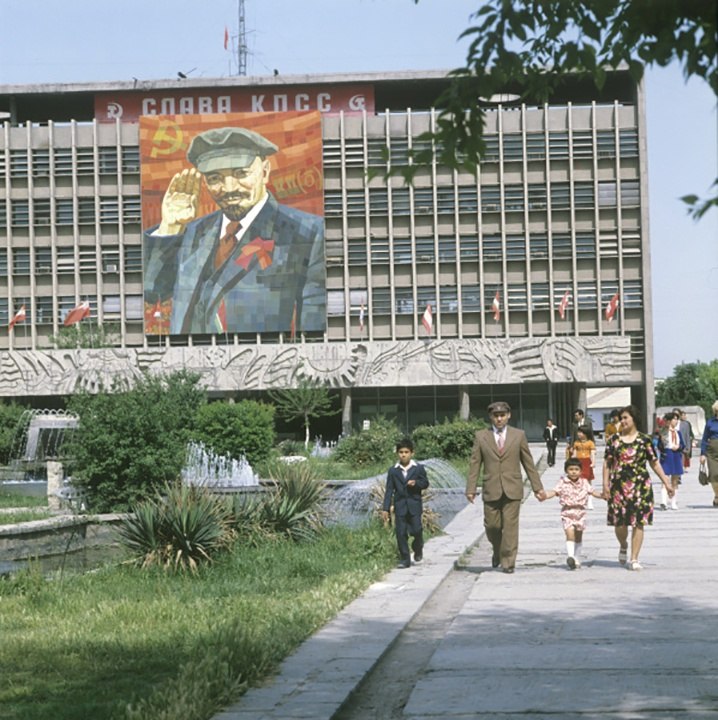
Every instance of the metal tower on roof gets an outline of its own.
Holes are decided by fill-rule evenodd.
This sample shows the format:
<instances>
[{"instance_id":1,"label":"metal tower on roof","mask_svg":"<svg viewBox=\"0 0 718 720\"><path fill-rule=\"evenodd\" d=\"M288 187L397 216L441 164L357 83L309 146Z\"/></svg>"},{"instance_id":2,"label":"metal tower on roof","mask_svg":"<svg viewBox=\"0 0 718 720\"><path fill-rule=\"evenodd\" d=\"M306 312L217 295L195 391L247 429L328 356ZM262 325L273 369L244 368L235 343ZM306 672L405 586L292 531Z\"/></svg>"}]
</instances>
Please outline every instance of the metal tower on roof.
<instances>
[{"instance_id":1,"label":"metal tower on roof","mask_svg":"<svg viewBox=\"0 0 718 720\"><path fill-rule=\"evenodd\" d=\"M245 10L245 0L238 0L238 27L237 50L237 75L242 76L247 76L247 59L248 53L246 29Z\"/></svg>"}]
</instances>

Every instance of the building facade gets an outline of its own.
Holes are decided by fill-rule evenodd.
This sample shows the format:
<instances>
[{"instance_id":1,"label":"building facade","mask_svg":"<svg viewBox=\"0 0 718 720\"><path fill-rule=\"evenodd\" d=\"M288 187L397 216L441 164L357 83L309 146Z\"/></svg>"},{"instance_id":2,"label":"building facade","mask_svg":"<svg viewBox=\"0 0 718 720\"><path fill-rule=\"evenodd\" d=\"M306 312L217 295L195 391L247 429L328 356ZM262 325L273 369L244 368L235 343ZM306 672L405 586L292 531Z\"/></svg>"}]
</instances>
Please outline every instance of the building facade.
<instances>
[{"instance_id":1,"label":"building facade","mask_svg":"<svg viewBox=\"0 0 718 720\"><path fill-rule=\"evenodd\" d=\"M423 134L437 126L433 102L448 82L442 72L169 81L55 86L0 86L0 110L4 115L0 147L0 396L47 405L81 388L94 389L113 380L184 368L199 371L210 396L234 398L292 385L302 376L326 382L341 398L342 412L324 437L349 431L377 414L394 417L406 428L455 416L483 416L487 403L498 398L511 402L515 421L537 439L549 414L565 429L574 407L585 406L586 387L630 386L632 400L647 414L653 411L652 332L644 109L641 88L621 71L612 73L600 95L580 81L568 82L547 105L487 104L486 152L476 172L452 170L436 162L418 169L412 186L386 172L409 163L409 150L421 147ZM326 330L314 332L147 334L143 299L143 232L139 121L141 115L321 112L326 280ZM55 339L68 312L86 300L90 306L89 326L116 328L111 348L57 349ZM24 306L25 318L8 330L9 323ZM610 321L605 311L612 299L619 300Z\"/></svg>"}]
</instances>

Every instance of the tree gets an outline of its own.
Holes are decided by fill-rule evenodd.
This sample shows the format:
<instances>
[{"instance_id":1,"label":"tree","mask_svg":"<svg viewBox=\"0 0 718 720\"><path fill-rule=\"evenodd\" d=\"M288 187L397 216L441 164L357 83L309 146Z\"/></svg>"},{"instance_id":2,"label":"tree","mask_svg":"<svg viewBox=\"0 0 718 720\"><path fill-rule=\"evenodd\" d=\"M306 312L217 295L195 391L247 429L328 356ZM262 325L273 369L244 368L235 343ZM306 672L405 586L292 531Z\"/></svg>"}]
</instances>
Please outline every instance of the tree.
<instances>
[{"instance_id":1,"label":"tree","mask_svg":"<svg viewBox=\"0 0 718 720\"><path fill-rule=\"evenodd\" d=\"M673 406L698 405L702 407L708 417L712 416L711 406L718 398L718 359L708 363L690 363L676 366L672 375L659 384L656 389L656 406Z\"/></svg>"},{"instance_id":2,"label":"tree","mask_svg":"<svg viewBox=\"0 0 718 720\"><path fill-rule=\"evenodd\" d=\"M244 400L238 403L213 402L201 407L197 413L195 429L192 434L194 440L201 442L218 455L228 455L236 459L242 456L254 467L269 456L274 445L275 438L274 421L274 406L250 400Z\"/></svg>"},{"instance_id":3,"label":"tree","mask_svg":"<svg viewBox=\"0 0 718 720\"><path fill-rule=\"evenodd\" d=\"M441 108L435 132L424 135L421 139L433 141L439 161L452 168L467 167L474 169L484 150L483 131L486 106L480 99L511 92L530 102L546 102L568 73L591 79L599 91L604 87L607 70L624 65L637 83L643 77L644 67L655 65L663 67L675 61L681 63L685 78L696 76L706 81L718 95L718 58L716 38L718 23L715 0L599 0L592 2L573 0L487 0L472 17L473 23L460 36L471 39L465 66L452 72L450 86L435 103ZM718 203L718 194L703 200L694 194L683 198L695 220ZM414 154L416 164L403 172L409 180L420 166L431 160L431 146Z\"/></svg>"},{"instance_id":4,"label":"tree","mask_svg":"<svg viewBox=\"0 0 718 720\"><path fill-rule=\"evenodd\" d=\"M18 432L20 421L27 409L26 407L13 402L7 403L0 402L0 464L4 465L9 463L12 458L11 456Z\"/></svg>"},{"instance_id":5,"label":"tree","mask_svg":"<svg viewBox=\"0 0 718 720\"><path fill-rule=\"evenodd\" d=\"M93 322L89 321L79 322L67 327L61 327L56 335L50 336L50 341L57 349L69 349L80 348L84 349L113 347L118 344L119 332L119 325L114 323L105 325Z\"/></svg>"},{"instance_id":6,"label":"tree","mask_svg":"<svg viewBox=\"0 0 718 720\"><path fill-rule=\"evenodd\" d=\"M95 395L82 393L71 396L67 408L79 417L79 424L68 445L73 482L87 493L90 509L99 512L128 509L131 504L151 496L156 488L178 479L186 458L186 448L198 409L205 402L205 393L199 386L199 374L182 371L166 376L144 376L129 390L102 390Z\"/></svg>"},{"instance_id":7,"label":"tree","mask_svg":"<svg viewBox=\"0 0 718 720\"><path fill-rule=\"evenodd\" d=\"M310 419L336 414L340 410L333 407L333 400L327 388L319 383L308 379L301 379L297 388L273 391L268 392L280 415L287 420L291 420L295 418L302 418L305 431L305 448L309 447L310 431Z\"/></svg>"}]
</instances>

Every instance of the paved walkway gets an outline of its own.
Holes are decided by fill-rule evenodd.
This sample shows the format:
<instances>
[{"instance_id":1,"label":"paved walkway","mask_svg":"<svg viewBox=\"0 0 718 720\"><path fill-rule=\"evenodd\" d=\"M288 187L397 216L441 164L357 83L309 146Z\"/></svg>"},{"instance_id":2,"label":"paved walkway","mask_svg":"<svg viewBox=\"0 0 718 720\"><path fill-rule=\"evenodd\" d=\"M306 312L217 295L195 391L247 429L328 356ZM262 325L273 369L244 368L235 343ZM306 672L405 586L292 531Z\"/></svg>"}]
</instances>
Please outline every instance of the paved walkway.
<instances>
[{"instance_id":1,"label":"paved walkway","mask_svg":"<svg viewBox=\"0 0 718 720\"><path fill-rule=\"evenodd\" d=\"M616 720L718 719L718 510L711 507L712 492L697 483L697 458L678 495L679 511L657 511L653 527L647 529L641 560L645 570L633 573L618 565L614 530L605 525L605 502L596 499L585 536L583 566L572 572L565 566L565 546L557 499L540 503L529 497L522 510L520 547L515 575L490 570L490 550L483 535L481 502L465 507L445 529L445 535L432 539L425 548L425 563L410 570L393 570L288 657L267 687L250 690L238 703L216 716L214 720L288 720L306 718L330 720L446 577L469 548L478 545L469 562L477 580L425 666L417 668L416 680L402 715L402 720L467 720L471 718L507 719L529 714L533 720L610 718ZM543 473L544 486L551 488L560 474L558 466Z\"/></svg>"}]
</instances>

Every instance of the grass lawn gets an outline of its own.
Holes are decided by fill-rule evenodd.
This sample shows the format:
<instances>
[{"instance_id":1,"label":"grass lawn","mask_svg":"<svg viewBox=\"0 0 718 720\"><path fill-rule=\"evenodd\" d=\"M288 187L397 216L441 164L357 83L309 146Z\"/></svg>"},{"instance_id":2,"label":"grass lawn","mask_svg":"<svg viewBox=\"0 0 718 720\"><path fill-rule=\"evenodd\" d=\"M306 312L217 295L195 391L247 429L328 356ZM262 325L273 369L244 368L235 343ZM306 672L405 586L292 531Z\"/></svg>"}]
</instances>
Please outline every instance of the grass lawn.
<instances>
[{"instance_id":1,"label":"grass lawn","mask_svg":"<svg viewBox=\"0 0 718 720\"><path fill-rule=\"evenodd\" d=\"M36 509L24 509L12 510L0 512L0 525L13 524L30 521L45 519L51 516L49 509L38 508Z\"/></svg>"},{"instance_id":2,"label":"grass lawn","mask_svg":"<svg viewBox=\"0 0 718 720\"><path fill-rule=\"evenodd\" d=\"M0 509L7 508L25 508L36 507L38 508L47 507L47 496L42 497L21 495L8 492L0 489Z\"/></svg>"},{"instance_id":3,"label":"grass lawn","mask_svg":"<svg viewBox=\"0 0 718 720\"><path fill-rule=\"evenodd\" d=\"M374 525L362 529L332 528L316 542L297 544L287 541L266 542L257 547L242 546L194 576L122 566L48 582L32 571L0 581L0 716L4 720L198 720L209 717L242 693L243 689L267 676L293 649L395 564L395 544L392 532Z\"/></svg>"}]
</instances>

